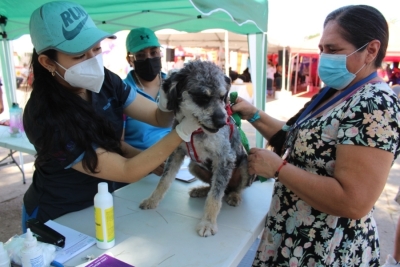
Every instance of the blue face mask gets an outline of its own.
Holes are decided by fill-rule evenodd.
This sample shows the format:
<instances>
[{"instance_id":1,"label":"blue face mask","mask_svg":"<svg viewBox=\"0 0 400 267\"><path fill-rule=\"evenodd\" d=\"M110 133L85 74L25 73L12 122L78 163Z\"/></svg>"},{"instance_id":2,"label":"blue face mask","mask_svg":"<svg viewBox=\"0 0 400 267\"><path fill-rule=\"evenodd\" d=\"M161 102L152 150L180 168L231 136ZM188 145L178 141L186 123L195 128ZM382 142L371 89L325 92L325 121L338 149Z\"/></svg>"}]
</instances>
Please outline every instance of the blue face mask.
<instances>
[{"instance_id":1,"label":"blue face mask","mask_svg":"<svg viewBox=\"0 0 400 267\"><path fill-rule=\"evenodd\" d=\"M348 72L346 65L346 59L350 56L369 44L367 43L352 53L348 55L338 54L331 54L321 53L319 60L318 70L318 74L321 79L325 85L338 90L341 90L347 86L355 79L356 75L359 71L365 67L365 63L355 74Z\"/></svg>"}]
</instances>

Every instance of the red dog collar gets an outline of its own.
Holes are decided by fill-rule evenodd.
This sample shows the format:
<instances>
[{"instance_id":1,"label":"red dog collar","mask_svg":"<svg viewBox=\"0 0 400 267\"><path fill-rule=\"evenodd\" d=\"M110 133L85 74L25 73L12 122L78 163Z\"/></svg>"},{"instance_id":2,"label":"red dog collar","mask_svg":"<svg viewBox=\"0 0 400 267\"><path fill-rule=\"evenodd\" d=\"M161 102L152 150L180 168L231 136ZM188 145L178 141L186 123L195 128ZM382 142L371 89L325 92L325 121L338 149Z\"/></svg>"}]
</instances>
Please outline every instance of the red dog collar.
<instances>
[{"instance_id":1,"label":"red dog collar","mask_svg":"<svg viewBox=\"0 0 400 267\"><path fill-rule=\"evenodd\" d=\"M194 145L193 138L195 134L198 134L203 133L205 132L201 129L203 128L200 128L198 129L192 133L190 142L186 142L186 144L187 150L189 155L192 160L198 162L198 163L202 163L199 159ZM230 130L229 139L231 139L233 133L234 125L230 119L231 114L232 116L232 111L229 104L227 104L225 108L227 112L228 116L227 121L228 126L229 124Z\"/></svg>"}]
</instances>

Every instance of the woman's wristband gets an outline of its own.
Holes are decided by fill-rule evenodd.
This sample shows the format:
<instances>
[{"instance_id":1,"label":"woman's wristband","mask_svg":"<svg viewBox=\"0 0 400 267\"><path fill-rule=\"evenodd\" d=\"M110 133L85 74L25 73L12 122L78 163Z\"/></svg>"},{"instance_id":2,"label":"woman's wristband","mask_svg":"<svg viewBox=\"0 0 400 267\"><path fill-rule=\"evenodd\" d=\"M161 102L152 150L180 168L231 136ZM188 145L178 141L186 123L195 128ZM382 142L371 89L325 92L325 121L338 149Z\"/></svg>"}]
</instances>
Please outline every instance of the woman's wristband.
<instances>
[{"instance_id":1,"label":"woman's wristband","mask_svg":"<svg viewBox=\"0 0 400 267\"><path fill-rule=\"evenodd\" d=\"M259 110L257 110L255 114L254 114L252 118L248 119L248 122L252 123L258 120L259 118L260 120Z\"/></svg>"},{"instance_id":2,"label":"woman's wristband","mask_svg":"<svg viewBox=\"0 0 400 267\"><path fill-rule=\"evenodd\" d=\"M287 164L287 161L285 160L284 159L282 163L277 170L274 175L275 180L278 180L279 173L280 171L283 167L284 166Z\"/></svg>"}]
</instances>

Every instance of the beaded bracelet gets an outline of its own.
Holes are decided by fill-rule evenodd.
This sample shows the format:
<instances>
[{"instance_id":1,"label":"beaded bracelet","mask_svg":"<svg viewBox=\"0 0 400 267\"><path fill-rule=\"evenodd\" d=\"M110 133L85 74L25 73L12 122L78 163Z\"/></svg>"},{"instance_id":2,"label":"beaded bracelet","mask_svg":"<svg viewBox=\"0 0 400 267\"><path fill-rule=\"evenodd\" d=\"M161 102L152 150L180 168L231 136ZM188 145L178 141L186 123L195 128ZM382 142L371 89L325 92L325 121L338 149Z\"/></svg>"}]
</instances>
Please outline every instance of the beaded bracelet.
<instances>
[{"instance_id":1,"label":"beaded bracelet","mask_svg":"<svg viewBox=\"0 0 400 267\"><path fill-rule=\"evenodd\" d=\"M260 119L259 110L257 110L255 114L254 114L252 118L248 119L248 122L252 123L259 119Z\"/></svg>"}]
</instances>

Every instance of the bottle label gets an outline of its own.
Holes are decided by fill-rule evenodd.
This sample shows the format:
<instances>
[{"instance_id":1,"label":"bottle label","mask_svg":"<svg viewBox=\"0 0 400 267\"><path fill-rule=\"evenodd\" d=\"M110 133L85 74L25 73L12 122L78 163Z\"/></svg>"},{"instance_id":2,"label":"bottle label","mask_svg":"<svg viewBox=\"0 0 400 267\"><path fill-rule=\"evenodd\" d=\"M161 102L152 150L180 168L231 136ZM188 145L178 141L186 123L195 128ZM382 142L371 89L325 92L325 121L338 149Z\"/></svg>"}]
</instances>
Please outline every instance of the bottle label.
<instances>
[{"instance_id":1,"label":"bottle label","mask_svg":"<svg viewBox=\"0 0 400 267\"><path fill-rule=\"evenodd\" d=\"M114 220L113 207L106 209L96 208L95 206L95 215L96 235L96 239L101 242L110 242L115 239L114 228ZM104 223L102 218L103 216L103 211L104 213ZM104 236L106 233L106 237ZM104 233L103 231L104 228Z\"/></svg>"},{"instance_id":2,"label":"bottle label","mask_svg":"<svg viewBox=\"0 0 400 267\"><path fill-rule=\"evenodd\" d=\"M45 266L44 264L44 260L43 255L40 255L34 258L29 258L31 259L22 258L22 264L23 266L36 267L41 267Z\"/></svg>"}]
</instances>

